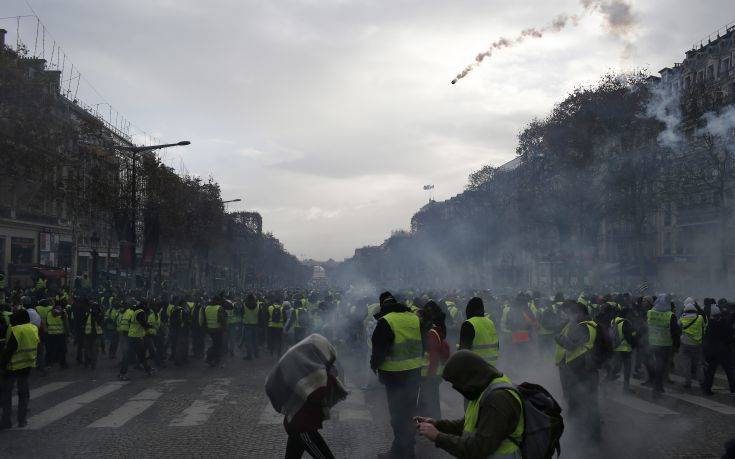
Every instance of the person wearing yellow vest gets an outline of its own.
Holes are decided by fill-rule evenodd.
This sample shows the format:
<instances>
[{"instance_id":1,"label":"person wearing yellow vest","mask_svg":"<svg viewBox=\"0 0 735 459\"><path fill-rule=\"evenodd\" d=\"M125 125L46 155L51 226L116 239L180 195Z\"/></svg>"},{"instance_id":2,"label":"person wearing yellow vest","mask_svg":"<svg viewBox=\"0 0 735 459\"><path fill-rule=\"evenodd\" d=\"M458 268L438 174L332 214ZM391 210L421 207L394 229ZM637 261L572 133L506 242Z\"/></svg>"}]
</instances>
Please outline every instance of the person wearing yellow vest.
<instances>
[{"instance_id":1,"label":"person wearing yellow vest","mask_svg":"<svg viewBox=\"0 0 735 459\"><path fill-rule=\"evenodd\" d=\"M104 315L100 305L96 303L90 303L84 300L86 304L83 305L83 324L84 346L84 368L90 367L96 369L97 354L103 334Z\"/></svg>"},{"instance_id":2,"label":"person wearing yellow vest","mask_svg":"<svg viewBox=\"0 0 735 459\"><path fill-rule=\"evenodd\" d=\"M446 315L435 301L429 300L425 304L421 312L421 317L428 331L426 342L426 350L424 354L424 365L421 372L422 376L418 405L420 413L437 419L441 417L439 390L443 368L450 355L450 347L446 339Z\"/></svg>"},{"instance_id":3,"label":"person wearing yellow vest","mask_svg":"<svg viewBox=\"0 0 735 459\"><path fill-rule=\"evenodd\" d=\"M109 307L105 311L104 322L105 336L108 343L108 358L112 360L116 358L117 349L119 345L119 335L117 329L119 315L122 314L120 302L116 298L111 298Z\"/></svg>"},{"instance_id":4,"label":"person wearing yellow vest","mask_svg":"<svg viewBox=\"0 0 735 459\"><path fill-rule=\"evenodd\" d=\"M294 308L284 326L284 329L287 333L290 329L294 329L294 342L297 343L306 337L310 322L310 312L299 302L294 302Z\"/></svg>"},{"instance_id":5,"label":"person wearing yellow vest","mask_svg":"<svg viewBox=\"0 0 735 459\"><path fill-rule=\"evenodd\" d=\"M279 357L281 356L283 337L283 329L286 321L284 308L288 305L290 306L290 302L284 302L282 305L274 302L268 306L267 311L268 316L267 325L267 344L270 355Z\"/></svg>"},{"instance_id":6,"label":"person wearing yellow vest","mask_svg":"<svg viewBox=\"0 0 735 459\"><path fill-rule=\"evenodd\" d=\"M622 366L623 371L623 392L630 392L630 381L632 362L631 358L633 349L637 346L635 330L631 322L628 318L632 311L628 308L622 308L618 314L618 316L613 318L610 325L613 338L613 344L614 358L608 380L616 380Z\"/></svg>"},{"instance_id":7,"label":"person wearing yellow vest","mask_svg":"<svg viewBox=\"0 0 735 459\"><path fill-rule=\"evenodd\" d=\"M414 457L414 447L415 443L414 430L411 419L415 412L421 376L421 369L424 364L424 341L419 318L406 306L397 302L390 292L384 292L379 297L380 311L374 316L377 322L371 338L372 350L370 361L371 369L377 373L380 381L385 387L394 437L389 455L396 458Z\"/></svg>"},{"instance_id":8,"label":"person wearing yellow vest","mask_svg":"<svg viewBox=\"0 0 735 459\"><path fill-rule=\"evenodd\" d=\"M223 307L225 310L227 321L227 326L225 344L225 350L230 356L234 356L235 344L239 342L239 332L241 328L242 312L231 300L223 300Z\"/></svg>"},{"instance_id":9,"label":"person wearing yellow vest","mask_svg":"<svg viewBox=\"0 0 735 459\"><path fill-rule=\"evenodd\" d=\"M180 366L188 362L189 347L190 309L186 301L180 299L170 312L169 319L169 338L171 350L171 357L174 361L174 365Z\"/></svg>"},{"instance_id":10,"label":"person wearing yellow vest","mask_svg":"<svg viewBox=\"0 0 735 459\"><path fill-rule=\"evenodd\" d=\"M420 434L453 456L462 458L469 457L521 459L521 451L519 445L522 441L525 427L522 399L510 379L475 353L467 350L460 350L449 359L443 372L443 379L451 383L453 388L462 394L468 402L463 419L453 420L441 420L420 416L415 418Z\"/></svg>"},{"instance_id":11,"label":"person wearing yellow vest","mask_svg":"<svg viewBox=\"0 0 735 459\"><path fill-rule=\"evenodd\" d=\"M460 329L459 343L458 348L470 350L481 356L486 361L493 366L497 366L499 351L499 340L495 325L492 320L485 316L484 304L481 298L475 297L468 301L465 312L467 319L462 325Z\"/></svg>"},{"instance_id":12,"label":"person wearing yellow vest","mask_svg":"<svg viewBox=\"0 0 735 459\"><path fill-rule=\"evenodd\" d=\"M681 331L681 348L683 357L689 360L689 370L685 376L684 388L691 388L692 379L698 380L700 358L702 354L702 341L705 323L703 315L699 314L695 301L691 298L687 298L684 302L684 309L682 315L679 319L679 324Z\"/></svg>"},{"instance_id":13,"label":"person wearing yellow vest","mask_svg":"<svg viewBox=\"0 0 735 459\"><path fill-rule=\"evenodd\" d=\"M258 349L257 332L260 321L260 313L256 299L253 294L248 294L243 308L242 331L242 339L241 344L245 346L246 354L242 359L249 360L254 358L258 358Z\"/></svg>"},{"instance_id":14,"label":"person wearing yellow vest","mask_svg":"<svg viewBox=\"0 0 735 459\"><path fill-rule=\"evenodd\" d=\"M580 429L586 432L592 441L599 442L601 438L601 426L599 410L598 389L598 370L592 359L599 331L595 322L591 320L586 305L572 300L567 300L561 305L562 315L567 318L567 322L561 332L555 336L556 346L555 360L559 370L563 394L567 402L570 419L577 424Z\"/></svg>"},{"instance_id":15,"label":"person wearing yellow vest","mask_svg":"<svg viewBox=\"0 0 735 459\"><path fill-rule=\"evenodd\" d=\"M647 311L648 342L650 355L653 361L652 369L654 373L652 381L654 396L665 392L663 384L667 376L672 356L673 349L678 349L680 341L680 331L677 319L673 312L667 294L659 294L654 303L653 308Z\"/></svg>"},{"instance_id":16,"label":"person wearing yellow vest","mask_svg":"<svg viewBox=\"0 0 735 459\"><path fill-rule=\"evenodd\" d=\"M147 318L150 310L146 301L140 301L139 305L131 304L131 308L134 308L129 325L128 334L128 346L127 351L121 362L120 372L118 378L123 381L129 380L127 373L129 365L136 363L142 365L147 375L151 375L153 371L148 362L144 340L147 331L151 326L148 322Z\"/></svg>"},{"instance_id":17,"label":"person wearing yellow vest","mask_svg":"<svg viewBox=\"0 0 735 459\"><path fill-rule=\"evenodd\" d=\"M56 304L46 315L44 321L44 326L46 330L46 366L50 366L57 362L59 363L62 369L67 368L66 358L67 346L66 340L69 333L69 324L66 311L63 306L64 304L62 300L56 300Z\"/></svg>"},{"instance_id":18,"label":"person wearing yellow vest","mask_svg":"<svg viewBox=\"0 0 735 459\"><path fill-rule=\"evenodd\" d=\"M210 303L200 310L200 325L205 328L211 339L211 345L206 352L206 363L211 366L215 366L219 365L221 360L224 336L227 328L227 316L225 310L221 305L222 301L221 298L213 298Z\"/></svg>"},{"instance_id":19,"label":"person wearing yellow vest","mask_svg":"<svg viewBox=\"0 0 735 459\"><path fill-rule=\"evenodd\" d=\"M152 304L147 314L147 321L150 326L146 331L146 335L144 338L145 347L149 357L155 362L156 367L161 368L165 368L166 366L163 360L164 354L164 342L161 330L161 311L165 303L159 301Z\"/></svg>"},{"instance_id":20,"label":"person wearing yellow vest","mask_svg":"<svg viewBox=\"0 0 735 459\"><path fill-rule=\"evenodd\" d=\"M36 361L37 349L40 342L37 327L30 322L30 316L26 310L21 309L14 312L10 319L10 332L5 346L0 357L0 367L3 371L0 395L2 403L2 417L0 421L0 429L6 429L12 427L11 419L13 390L17 382L18 402L17 418L19 427L26 427L26 418L30 396L28 378L31 368L36 368Z\"/></svg>"}]
</instances>

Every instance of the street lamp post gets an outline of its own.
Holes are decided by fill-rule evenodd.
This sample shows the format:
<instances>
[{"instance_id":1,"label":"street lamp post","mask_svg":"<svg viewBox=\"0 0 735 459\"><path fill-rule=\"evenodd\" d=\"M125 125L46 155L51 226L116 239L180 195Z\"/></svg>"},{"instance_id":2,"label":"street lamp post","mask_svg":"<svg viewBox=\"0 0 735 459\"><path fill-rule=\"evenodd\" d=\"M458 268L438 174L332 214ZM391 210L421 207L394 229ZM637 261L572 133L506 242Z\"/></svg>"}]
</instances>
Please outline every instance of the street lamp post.
<instances>
[{"instance_id":1,"label":"street lamp post","mask_svg":"<svg viewBox=\"0 0 735 459\"><path fill-rule=\"evenodd\" d=\"M145 146L125 146L115 147L116 149L131 152L132 172L131 179L132 183L131 190L131 208L130 217L129 242L131 253L130 273L134 276L134 272L136 265L136 257L137 237L136 233L137 213L137 170L136 163L138 158L138 154L141 153L169 147L182 146L190 145L191 141L181 141L176 143ZM135 287L135 278L133 277L132 282Z\"/></svg>"},{"instance_id":2,"label":"street lamp post","mask_svg":"<svg viewBox=\"0 0 735 459\"><path fill-rule=\"evenodd\" d=\"M90 238L92 265L91 281L93 290L96 293L98 286L98 259L99 255L97 251L98 245L99 247L100 238L96 231L92 233Z\"/></svg>"}]
</instances>

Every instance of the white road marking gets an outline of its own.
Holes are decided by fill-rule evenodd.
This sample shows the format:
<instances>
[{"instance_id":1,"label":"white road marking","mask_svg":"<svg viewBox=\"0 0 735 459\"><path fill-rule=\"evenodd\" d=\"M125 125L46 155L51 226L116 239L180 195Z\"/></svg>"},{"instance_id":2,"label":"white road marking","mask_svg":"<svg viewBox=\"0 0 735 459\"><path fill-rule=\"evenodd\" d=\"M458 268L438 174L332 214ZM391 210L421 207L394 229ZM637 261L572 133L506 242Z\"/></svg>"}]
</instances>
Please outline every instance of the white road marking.
<instances>
[{"instance_id":1,"label":"white road marking","mask_svg":"<svg viewBox=\"0 0 735 459\"><path fill-rule=\"evenodd\" d=\"M606 398L642 413L655 415L659 416L680 414L676 412L654 403L651 403L633 396L625 394L608 394Z\"/></svg>"},{"instance_id":2,"label":"white road marking","mask_svg":"<svg viewBox=\"0 0 735 459\"><path fill-rule=\"evenodd\" d=\"M27 429L40 429L73 413L80 409L84 406L121 388L129 382L117 381L106 383L78 396L72 398L58 404L28 419L28 424Z\"/></svg>"},{"instance_id":3,"label":"white road marking","mask_svg":"<svg viewBox=\"0 0 735 459\"><path fill-rule=\"evenodd\" d=\"M284 416L276 411L269 402L261 413L258 423L260 425L275 425L282 424Z\"/></svg>"},{"instance_id":4,"label":"white road marking","mask_svg":"<svg viewBox=\"0 0 735 459\"><path fill-rule=\"evenodd\" d=\"M164 380L161 385L155 389L150 388L146 389L130 398L127 402L104 417L87 426L91 428L119 428L135 417L139 415L152 406L174 383L182 382L185 380Z\"/></svg>"},{"instance_id":5,"label":"white road marking","mask_svg":"<svg viewBox=\"0 0 735 459\"><path fill-rule=\"evenodd\" d=\"M74 382L72 381L60 381L51 383L35 388L30 388L30 401L41 397L45 395L63 388L68 386ZM12 401L13 407L17 407L18 403L18 399L14 396Z\"/></svg>"},{"instance_id":6,"label":"white road marking","mask_svg":"<svg viewBox=\"0 0 735 459\"><path fill-rule=\"evenodd\" d=\"M182 412L182 414L169 423L169 426L176 426L180 427L201 425L205 423L213 413L216 406L224 401L229 392L227 388L230 384L233 378L220 378L214 380L203 389L202 394L202 398L194 400L191 405Z\"/></svg>"}]
</instances>

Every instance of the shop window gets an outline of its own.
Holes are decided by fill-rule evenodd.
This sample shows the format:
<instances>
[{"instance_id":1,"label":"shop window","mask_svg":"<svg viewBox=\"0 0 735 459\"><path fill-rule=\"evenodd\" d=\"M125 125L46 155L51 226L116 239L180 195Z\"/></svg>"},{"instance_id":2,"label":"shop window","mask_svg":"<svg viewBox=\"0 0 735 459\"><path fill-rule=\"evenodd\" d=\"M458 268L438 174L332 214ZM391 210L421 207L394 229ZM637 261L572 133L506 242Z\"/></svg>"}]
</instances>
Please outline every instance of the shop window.
<instances>
[{"instance_id":1,"label":"shop window","mask_svg":"<svg viewBox=\"0 0 735 459\"><path fill-rule=\"evenodd\" d=\"M23 238L11 237L11 263L16 265L31 264L33 263L33 256L35 243L33 238Z\"/></svg>"}]
</instances>

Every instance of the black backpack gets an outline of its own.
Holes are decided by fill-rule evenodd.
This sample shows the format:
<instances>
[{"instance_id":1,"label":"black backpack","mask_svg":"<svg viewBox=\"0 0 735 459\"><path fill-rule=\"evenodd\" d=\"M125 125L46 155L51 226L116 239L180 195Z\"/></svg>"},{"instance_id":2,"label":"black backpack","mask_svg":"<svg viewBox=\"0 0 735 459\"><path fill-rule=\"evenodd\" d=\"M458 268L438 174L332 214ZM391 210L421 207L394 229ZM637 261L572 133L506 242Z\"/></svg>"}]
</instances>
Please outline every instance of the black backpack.
<instances>
[{"instance_id":1,"label":"black backpack","mask_svg":"<svg viewBox=\"0 0 735 459\"><path fill-rule=\"evenodd\" d=\"M593 367L598 369L603 367L605 363L609 361L614 356L614 351L613 340L610 335L611 329L595 322L595 327L597 331L595 340L591 355L591 363Z\"/></svg>"},{"instance_id":2,"label":"black backpack","mask_svg":"<svg viewBox=\"0 0 735 459\"><path fill-rule=\"evenodd\" d=\"M275 305L274 304L273 309L271 315L271 320L274 324L275 323L281 322L281 306Z\"/></svg>"},{"instance_id":3,"label":"black backpack","mask_svg":"<svg viewBox=\"0 0 735 459\"><path fill-rule=\"evenodd\" d=\"M552 395L543 387L537 384L525 382L517 386L509 385L499 385L493 390L515 389L522 399L522 408L524 419L524 430L521 442L517 444L524 459L551 459L555 455L560 456L560 442L564 429L564 425L561 408Z\"/></svg>"}]
</instances>

